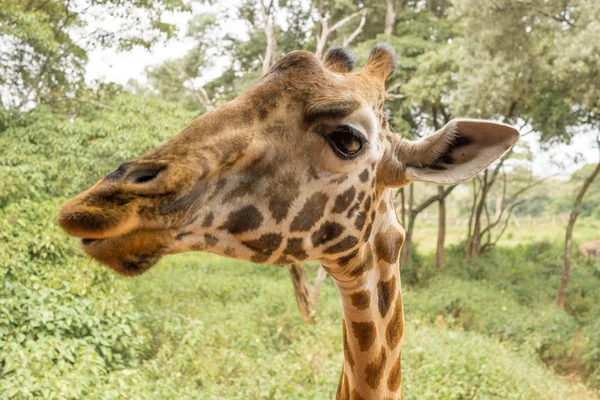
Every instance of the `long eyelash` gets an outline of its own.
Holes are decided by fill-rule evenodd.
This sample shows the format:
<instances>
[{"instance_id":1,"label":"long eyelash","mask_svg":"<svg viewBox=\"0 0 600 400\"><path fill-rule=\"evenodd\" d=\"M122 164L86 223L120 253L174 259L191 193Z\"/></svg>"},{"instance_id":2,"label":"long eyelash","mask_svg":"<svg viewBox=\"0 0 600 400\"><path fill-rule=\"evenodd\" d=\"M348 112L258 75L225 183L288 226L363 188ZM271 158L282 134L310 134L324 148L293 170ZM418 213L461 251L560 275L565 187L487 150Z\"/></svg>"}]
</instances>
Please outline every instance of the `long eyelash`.
<instances>
[{"instance_id":1,"label":"long eyelash","mask_svg":"<svg viewBox=\"0 0 600 400\"><path fill-rule=\"evenodd\" d=\"M352 136L356 139L360 141L364 145L369 143L369 142L365 136L359 131L350 126L345 126L345 127Z\"/></svg>"}]
</instances>

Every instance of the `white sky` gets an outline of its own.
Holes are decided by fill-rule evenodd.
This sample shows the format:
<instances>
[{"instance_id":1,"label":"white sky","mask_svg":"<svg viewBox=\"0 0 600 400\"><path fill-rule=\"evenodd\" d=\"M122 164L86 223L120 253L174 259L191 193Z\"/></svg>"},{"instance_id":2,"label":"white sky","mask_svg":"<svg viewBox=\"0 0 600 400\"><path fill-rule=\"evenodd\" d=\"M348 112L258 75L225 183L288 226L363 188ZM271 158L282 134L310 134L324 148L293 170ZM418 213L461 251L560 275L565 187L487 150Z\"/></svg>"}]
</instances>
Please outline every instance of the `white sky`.
<instances>
[{"instance_id":1,"label":"white sky","mask_svg":"<svg viewBox=\"0 0 600 400\"><path fill-rule=\"evenodd\" d=\"M129 79L133 78L142 83L146 81L144 71L147 65L159 64L166 60L181 57L192 47L193 43L185 37L187 25L192 13L167 13L164 18L165 22L173 24L178 27L178 38L169 41L155 46L149 50L138 48L123 53L112 49L101 49L88 52L88 64L86 70L86 80L89 82L93 80L102 80L125 85ZM247 28L243 21L236 19L231 19L221 27L223 35L228 34L236 38L242 39L247 38ZM234 15L234 8L239 1L233 0L224 2L217 6L208 6L195 4L193 13L197 14L202 12L219 13L225 12L229 15ZM204 80L209 81L218 77L224 69L226 60L220 60L215 61L215 67L204 72Z\"/></svg>"},{"instance_id":2,"label":"white sky","mask_svg":"<svg viewBox=\"0 0 600 400\"><path fill-rule=\"evenodd\" d=\"M151 50L137 49L127 52L117 52L111 49L90 51L88 54L89 60L86 71L86 81L96 80L111 81L125 85L130 78L145 82L144 70L146 66L160 63L168 59L182 57L193 44L183 38L190 17L190 13L176 13L168 15L167 22L175 24L179 29L179 37L164 44L154 46ZM596 132L588 132L587 134L576 135L572 145L554 145L548 150L543 151L540 147L537 134L530 134L522 140L528 143L534 156L533 171L536 176L542 177L550 175L560 174L566 179L571 173L587 163L597 162L600 156L595 142ZM231 18L222 28L224 32L241 39L247 37L247 27L242 21ZM233 17L235 13L233 9L238 1L221 2L219 6L203 6L195 7L194 12L216 12L215 7L220 10L227 9L227 14ZM206 71L203 80L208 81L219 76L225 68L227 60L220 59L215 62L215 66Z\"/></svg>"}]
</instances>

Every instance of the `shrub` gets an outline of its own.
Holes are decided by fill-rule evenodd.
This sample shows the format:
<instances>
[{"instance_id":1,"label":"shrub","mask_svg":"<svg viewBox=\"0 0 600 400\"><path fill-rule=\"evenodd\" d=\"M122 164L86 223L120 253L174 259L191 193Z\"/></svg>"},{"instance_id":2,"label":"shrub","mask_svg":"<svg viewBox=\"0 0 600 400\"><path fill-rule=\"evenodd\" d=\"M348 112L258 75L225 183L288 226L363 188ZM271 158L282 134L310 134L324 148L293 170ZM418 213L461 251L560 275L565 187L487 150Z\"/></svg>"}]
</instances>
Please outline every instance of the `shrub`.
<instances>
[{"instance_id":1,"label":"shrub","mask_svg":"<svg viewBox=\"0 0 600 400\"><path fill-rule=\"evenodd\" d=\"M422 327L416 330L408 329L403 344L403 399L487 399L491 398L504 399L573 399L588 395L583 385L569 385L560 378L554 375L541 364L525 356L512 352L492 338L484 337L474 333L451 331Z\"/></svg>"},{"instance_id":2,"label":"shrub","mask_svg":"<svg viewBox=\"0 0 600 400\"><path fill-rule=\"evenodd\" d=\"M407 318L411 318L411 312L433 322L442 317L449 326L482 333L495 337L526 352L535 353L545 361L562 360L569 358L572 352L572 344L577 327L575 319L563 311L553 306L535 308L535 312L512 299L509 293L484 282L468 282L453 278L442 277L432 280L427 288L417 292L409 291L405 294L406 300Z\"/></svg>"},{"instance_id":3,"label":"shrub","mask_svg":"<svg viewBox=\"0 0 600 400\"><path fill-rule=\"evenodd\" d=\"M151 100L141 100L135 96L123 95L112 101L110 109L72 120L53 114L41 107L27 114L13 115L2 113L0 144L0 272L5 276L0 291L0 392L3 398L26 399L48 398L79 399L94 387L102 386L105 379L113 372L137 366L146 350L147 335L140 322L140 315L133 307L132 298L121 281L105 268L100 268L81 253L55 223L56 213L63 199L85 188L117 164L162 141L191 117L176 110L174 106Z\"/></svg>"}]
</instances>

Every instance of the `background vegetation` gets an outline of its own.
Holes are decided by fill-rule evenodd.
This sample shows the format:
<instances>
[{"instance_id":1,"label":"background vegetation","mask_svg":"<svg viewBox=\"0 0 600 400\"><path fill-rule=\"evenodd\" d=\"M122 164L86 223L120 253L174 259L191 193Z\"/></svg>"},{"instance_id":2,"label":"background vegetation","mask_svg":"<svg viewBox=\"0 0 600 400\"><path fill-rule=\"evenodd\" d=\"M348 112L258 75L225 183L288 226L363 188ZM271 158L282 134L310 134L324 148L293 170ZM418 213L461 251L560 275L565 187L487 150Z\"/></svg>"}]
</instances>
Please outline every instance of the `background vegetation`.
<instances>
[{"instance_id":1,"label":"background vegetation","mask_svg":"<svg viewBox=\"0 0 600 400\"><path fill-rule=\"evenodd\" d=\"M0 0L0 274L0 398L17 399L198 399L308 399L333 398L341 361L341 306L331 279L324 280L313 324L306 324L297 308L292 284L285 268L255 265L198 253L169 257L141 278L122 279L88 259L56 225L55 214L62 201L89 186L120 163L162 143L199 114L234 97L255 81L281 54L300 47L319 53L332 44L348 44L362 63L375 42L387 40L399 54L399 68L389 84L387 108L394 127L405 137L422 137L457 115L498 119L539 135L545 144L564 142L599 128L600 8L595 0L407 1L240 1L234 15L197 13L196 4L176 0L136 1ZM582 197L579 211L572 207L586 180L593 182L598 165L586 165L566 180L532 174L536 155L523 145L473 181L451 189L417 184L398 192L398 214L412 236L402 264L407 330L403 345L404 394L406 399L536 399L597 398L600 378L600 263L577 254L565 269L565 228L579 214L573 235L575 245L597 238L600 230L600 185L592 182ZM88 52L99 46L127 49L169 39L177 32L163 17L171 11L192 13L186 35L195 45L186 55L148 68L146 79L123 86L83 80ZM220 35L221 27L233 18L245 20L249 36L244 39ZM230 60L220 77L209 81L202 77L218 56ZM568 280L562 304L557 298L566 271ZM317 265L308 265L308 281L317 275Z\"/></svg>"}]
</instances>

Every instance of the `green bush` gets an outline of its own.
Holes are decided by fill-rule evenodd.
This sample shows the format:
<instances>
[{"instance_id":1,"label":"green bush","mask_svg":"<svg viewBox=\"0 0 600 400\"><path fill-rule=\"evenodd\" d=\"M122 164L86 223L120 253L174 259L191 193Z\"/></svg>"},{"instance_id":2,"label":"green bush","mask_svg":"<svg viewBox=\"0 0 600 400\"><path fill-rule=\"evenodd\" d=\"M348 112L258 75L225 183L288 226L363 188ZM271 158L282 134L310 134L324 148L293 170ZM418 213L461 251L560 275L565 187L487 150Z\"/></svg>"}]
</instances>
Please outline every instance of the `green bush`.
<instances>
[{"instance_id":1,"label":"green bush","mask_svg":"<svg viewBox=\"0 0 600 400\"><path fill-rule=\"evenodd\" d=\"M416 314L433 322L441 316L448 325L489 335L516 346L522 351L536 353L545 361L559 360L569 358L572 352L572 344L577 326L575 319L563 311L553 306L539 307L532 312L531 308L521 305L511 298L510 294L502 290L498 290L492 285L482 282L468 282L454 278L440 277L432 280L427 288L419 291L407 291L405 295L406 299L407 319Z\"/></svg>"},{"instance_id":2,"label":"green bush","mask_svg":"<svg viewBox=\"0 0 600 400\"><path fill-rule=\"evenodd\" d=\"M584 376L595 387L600 386L596 364L600 338L596 333L598 316L600 312L600 293L597 289L600 282L595 270L595 263L577 256L573 259L566 310L556 308L556 296L562 270L562 250L560 245L548 242L536 242L511 248L495 248L476 258L470 263L464 261L463 246L451 246L447 252L446 270L442 273L437 272L429 278L422 280L410 290L405 292L408 319L412 313L431 322L440 317L450 326L491 335L522 351L533 353L560 372L585 371ZM432 256L421 259L423 264L419 267L426 271L434 267Z\"/></svg>"},{"instance_id":3,"label":"green bush","mask_svg":"<svg viewBox=\"0 0 600 400\"><path fill-rule=\"evenodd\" d=\"M158 146L176 133L193 119L193 115L170 104L131 95L122 95L111 101L109 109L98 111L73 119L69 119L42 107L20 116L9 124L0 136L0 206L25 198L37 201L59 196L67 198L85 189L122 162L136 157L144 151Z\"/></svg>"},{"instance_id":4,"label":"green bush","mask_svg":"<svg viewBox=\"0 0 600 400\"><path fill-rule=\"evenodd\" d=\"M592 387L600 387L600 319L597 319L584 327L582 331L582 356L583 364L589 377L589 381Z\"/></svg>"},{"instance_id":5,"label":"green bush","mask_svg":"<svg viewBox=\"0 0 600 400\"><path fill-rule=\"evenodd\" d=\"M2 114L0 141L0 271L4 277L0 292L0 391L2 398L27 399L49 398L78 399L103 382L113 372L137 366L147 350L147 334L140 323L140 314L133 308L132 299L122 281L81 254L74 242L61 231L55 221L57 209L66 197L84 189L119 163L163 141L192 117L169 105L125 95L112 100L109 109L72 120L40 108L25 114Z\"/></svg>"},{"instance_id":6,"label":"green bush","mask_svg":"<svg viewBox=\"0 0 600 400\"><path fill-rule=\"evenodd\" d=\"M0 210L0 265L4 278L0 294L0 393L16 399L63 397L73 399L80 398L88 387L114 370L136 365L144 345L144 333L138 320L139 316L132 307L131 296L108 270L98 268L88 259L82 257L53 221L60 200L49 200L36 203L22 199Z\"/></svg>"},{"instance_id":7,"label":"green bush","mask_svg":"<svg viewBox=\"0 0 600 400\"><path fill-rule=\"evenodd\" d=\"M408 329L403 344L403 400L424 399L576 399L588 395L583 385L569 385L536 361L511 351L494 339L467 332L448 331L426 327L422 327L416 330Z\"/></svg>"}]
</instances>

